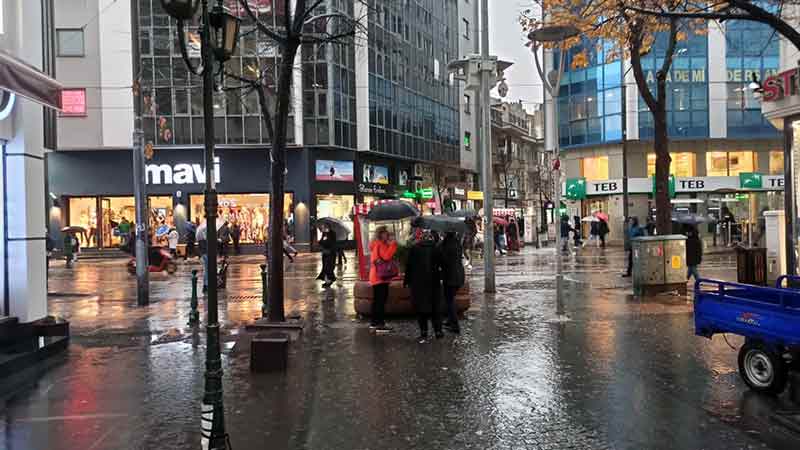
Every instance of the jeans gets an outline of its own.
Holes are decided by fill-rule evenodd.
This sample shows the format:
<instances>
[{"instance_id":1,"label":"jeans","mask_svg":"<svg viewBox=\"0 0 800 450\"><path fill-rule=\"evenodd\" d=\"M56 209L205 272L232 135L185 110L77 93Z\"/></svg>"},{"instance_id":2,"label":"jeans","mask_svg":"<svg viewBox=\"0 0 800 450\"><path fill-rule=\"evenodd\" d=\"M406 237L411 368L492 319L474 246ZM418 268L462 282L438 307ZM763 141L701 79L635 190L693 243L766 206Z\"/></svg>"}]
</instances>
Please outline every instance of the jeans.
<instances>
[{"instance_id":1,"label":"jeans","mask_svg":"<svg viewBox=\"0 0 800 450\"><path fill-rule=\"evenodd\" d=\"M208 257L207 253L202 255L203 273L203 287L206 288L208 287Z\"/></svg>"},{"instance_id":2,"label":"jeans","mask_svg":"<svg viewBox=\"0 0 800 450\"><path fill-rule=\"evenodd\" d=\"M442 324L441 317L439 313L439 299L435 298L431 304L431 313L418 313L418 322L421 336L427 337L428 333L428 321L432 322L435 334L439 334L442 333Z\"/></svg>"},{"instance_id":3,"label":"jeans","mask_svg":"<svg viewBox=\"0 0 800 450\"><path fill-rule=\"evenodd\" d=\"M371 325L376 326L385 326L385 306L389 293L389 283L381 283L373 286L373 301L371 311Z\"/></svg>"},{"instance_id":4,"label":"jeans","mask_svg":"<svg viewBox=\"0 0 800 450\"><path fill-rule=\"evenodd\" d=\"M633 254L632 250L628 250L626 251L627 255L627 266L626 275L629 276L632 274L633 260Z\"/></svg>"},{"instance_id":5,"label":"jeans","mask_svg":"<svg viewBox=\"0 0 800 450\"><path fill-rule=\"evenodd\" d=\"M456 309L455 300L455 296L459 288L455 287L448 286L444 286L444 294L447 316L447 321L449 326L456 330L460 329L459 328L459 323Z\"/></svg>"},{"instance_id":6,"label":"jeans","mask_svg":"<svg viewBox=\"0 0 800 450\"><path fill-rule=\"evenodd\" d=\"M700 277L700 275L698 270L698 266L694 265L696 266L687 266L687 280L691 279L692 276L694 276L696 282Z\"/></svg>"}]
</instances>

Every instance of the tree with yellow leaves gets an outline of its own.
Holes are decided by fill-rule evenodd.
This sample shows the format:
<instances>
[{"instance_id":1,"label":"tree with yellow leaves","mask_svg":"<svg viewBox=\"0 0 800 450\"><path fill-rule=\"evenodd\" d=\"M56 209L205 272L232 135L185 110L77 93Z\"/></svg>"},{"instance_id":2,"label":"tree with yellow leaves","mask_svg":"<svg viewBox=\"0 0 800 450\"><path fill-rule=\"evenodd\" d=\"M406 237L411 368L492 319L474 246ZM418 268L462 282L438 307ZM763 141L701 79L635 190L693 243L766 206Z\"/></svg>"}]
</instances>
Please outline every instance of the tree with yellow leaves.
<instances>
[{"instance_id":1,"label":"tree with yellow leaves","mask_svg":"<svg viewBox=\"0 0 800 450\"><path fill-rule=\"evenodd\" d=\"M669 195L670 158L667 116L667 83L679 41L687 39L688 33L701 33L705 29L702 21L661 16L647 13L647 11L664 8L671 9L677 7L681 0L534 0L534 8L523 13L521 22L526 34L543 26L573 26L579 31L579 35L554 45L563 49L573 49L578 52L572 57L572 68L589 65L588 51L601 40L613 44L605 56L607 60L629 59L633 75L642 98L653 116L654 132L654 150L656 157L655 183L656 227L660 234L671 233L671 205ZM661 61L656 70L652 87L648 82L642 63L642 57L650 52L659 35L666 36L666 50L657 56ZM631 8L641 8L644 12L635 11Z\"/></svg>"}]
</instances>

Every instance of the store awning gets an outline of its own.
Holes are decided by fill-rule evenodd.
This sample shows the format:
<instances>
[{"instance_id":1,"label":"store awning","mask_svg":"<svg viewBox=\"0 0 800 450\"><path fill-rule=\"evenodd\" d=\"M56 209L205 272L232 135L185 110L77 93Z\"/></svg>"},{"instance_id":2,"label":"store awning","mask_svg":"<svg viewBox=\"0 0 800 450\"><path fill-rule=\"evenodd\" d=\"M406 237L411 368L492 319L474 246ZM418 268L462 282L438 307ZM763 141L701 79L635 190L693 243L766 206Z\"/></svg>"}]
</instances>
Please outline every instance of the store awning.
<instances>
[{"instance_id":1,"label":"store awning","mask_svg":"<svg viewBox=\"0 0 800 450\"><path fill-rule=\"evenodd\" d=\"M59 82L17 58L3 51L0 51L0 88L11 92L43 105L60 110L62 106L61 101L61 92L63 87Z\"/></svg>"}]
</instances>

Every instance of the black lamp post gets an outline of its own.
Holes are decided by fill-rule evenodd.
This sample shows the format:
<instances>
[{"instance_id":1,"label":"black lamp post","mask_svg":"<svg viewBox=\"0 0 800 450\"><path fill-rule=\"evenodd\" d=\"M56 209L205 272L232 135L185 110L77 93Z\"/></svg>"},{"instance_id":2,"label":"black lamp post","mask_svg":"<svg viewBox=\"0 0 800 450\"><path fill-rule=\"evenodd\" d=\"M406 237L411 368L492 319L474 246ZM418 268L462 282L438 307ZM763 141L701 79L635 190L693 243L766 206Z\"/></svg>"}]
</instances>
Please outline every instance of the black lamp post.
<instances>
[{"instance_id":1,"label":"black lamp post","mask_svg":"<svg viewBox=\"0 0 800 450\"><path fill-rule=\"evenodd\" d=\"M216 222L218 206L214 170L214 142L213 101L214 83L213 72L215 55L221 65L234 53L238 37L239 19L227 12L221 1L209 12L209 0L161 0L162 8L177 21L181 53L187 66L194 74L203 76L203 94L205 169L205 205L207 228L207 326L207 339L205 389L202 405L201 431L204 449L228 449L224 417L220 335L218 319L217 272L217 231ZM200 24L202 65L198 68L192 65L186 49L184 21L193 19L199 5L201 8L201 20Z\"/></svg>"}]
</instances>

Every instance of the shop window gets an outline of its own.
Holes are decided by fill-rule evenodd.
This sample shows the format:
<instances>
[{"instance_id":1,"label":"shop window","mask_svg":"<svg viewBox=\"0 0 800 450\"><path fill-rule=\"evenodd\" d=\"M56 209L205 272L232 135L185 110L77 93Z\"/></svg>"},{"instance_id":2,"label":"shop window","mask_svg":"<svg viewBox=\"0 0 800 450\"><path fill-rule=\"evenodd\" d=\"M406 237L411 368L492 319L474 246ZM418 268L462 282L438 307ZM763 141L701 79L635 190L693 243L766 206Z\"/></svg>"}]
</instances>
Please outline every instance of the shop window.
<instances>
[{"instance_id":1,"label":"shop window","mask_svg":"<svg viewBox=\"0 0 800 450\"><path fill-rule=\"evenodd\" d=\"M219 194L218 199L219 206L217 219L220 223L226 221L239 224L241 229L241 243L255 243L260 244L264 242L269 224L270 194ZM190 195L190 211L192 220L199 224L205 216L204 201L204 194ZM287 231L290 235L294 235L292 227L293 223L292 217L293 193L284 193L284 217L289 225Z\"/></svg>"},{"instance_id":2,"label":"shop window","mask_svg":"<svg viewBox=\"0 0 800 450\"><path fill-rule=\"evenodd\" d=\"M75 227L80 227L84 229L86 233L76 233L82 248L93 247L98 247L97 234L97 197L82 197L80 198L69 198L69 225Z\"/></svg>"},{"instance_id":3,"label":"shop window","mask_svg":"<svg viewBox=\"0 0 800 450\"><path fill-rule=\"evenodd\" d=\"M607 180L609 177L609 161L608 156L598 156L600 157L584 158L580 160L581 175L588 181L601 180Z\"/></svg>"},{"instance_id":4,"label":"shop window","mask_svg":"<svg viewBox=\"0 0 800 450\"><path fill-rule=\"evenodd\" d=\"M679 153L670 153L671 160L670 169L670 174L680 177L691 177L696 176L696 154L692 152L683 152ZM647 157L647 175L650 177L655 175L655 169L656 157L654 153L650 153Z\"/></svg>"},{"instance_id":5,"label":"shop window","mask_svg":"<svg viewBox=\"0 0 800 450\"><path fill-rule=\"evenodd\" d=\"M110 247L119 246L122 242L123 237L116 231L119 224L124 219L130 222L135 222L135 202L133 197L103 197L101 200L101 207L103 219L102 222L102 239L104 247Z\"/></svg>"},{"instance_id":6,"label":"shop window","mask_svg":"<svg viewBox=\"0 0 800 450\"><path fill-rule=\"evenodd\" d=\"M83 30L78 28L79 29L60 29L56 30L57 56L62 57L81 57L85 55L84 46L84 34Z\"/></svg>"},{"instance_id":7,"label":"shop window","mask_svg":"<svg viewBox=\"0 0 800 450\"><path fill-rule=\"evenodd\" d=\"M775 175L780 175L784 173L784 151L771 151L769 155L769 170L770 174Z\"/></svg>"},{"instance_id":8,"label":"shop window","mask_svg":"<svg viewBox=\"0 0 800 450\"><path fill-rule=\"evenodd\" d=\"M737 176L741 173L746 172L753 172L757 171L757 164L755 152L728 152L729 176Z\"/></svg>"},{"instance_id":9,"label":"shop window","mask_svg":"<svg viewBox=\"0 0 800 450\"><path fill-rule=\"evenodd\" d=\"M353 239L353 223L351 217L353 210L355 200L353 195L318 194L316 197L316 218L334 218L340 220L350 232L349 239ZM317 230L317 240L322 236Z\"/></svg>"},{"instance_id":10,"label":"shop window","mask_svg":"<svg viewBox=\"0 0 800 450\"><path fill-rule=\"evenodd\" d=\"M728 156L726 152L706 152L706 166L707 176L728 176Z\"/></svg>"}]
</instances>

